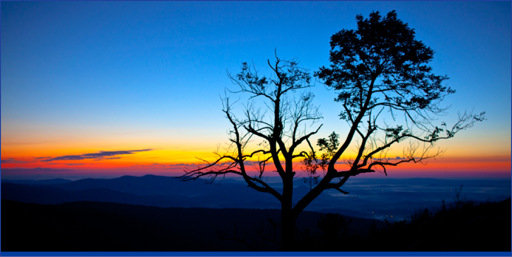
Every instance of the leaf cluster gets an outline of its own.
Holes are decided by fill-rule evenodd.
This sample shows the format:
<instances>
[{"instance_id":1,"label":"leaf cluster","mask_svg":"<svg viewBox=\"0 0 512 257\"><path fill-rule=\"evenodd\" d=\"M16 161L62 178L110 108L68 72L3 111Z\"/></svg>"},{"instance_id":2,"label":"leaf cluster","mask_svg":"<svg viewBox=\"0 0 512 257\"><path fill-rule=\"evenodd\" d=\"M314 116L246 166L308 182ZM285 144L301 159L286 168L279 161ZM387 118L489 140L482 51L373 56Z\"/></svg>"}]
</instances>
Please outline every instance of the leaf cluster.
<instances>
[{"instance_id":1,"label":"leaf cluster","mask_svg":"<svg viewBox=\"0 0 512 257\"><path fill-rule=\"evenodd\" d=\"M371 100L371 106L385 106L400 110L431 109L443 96L456 92L450 88L441 84L448 77L435 75L428 63L433 59L434 51L422 42L415 39L415 31L402 21L397 18L396 11L391 11L384 17L378 12L372 12L368 19L360 15L356 16L357 24L357 30L348 30L344 29L331 36L330 67L322 67L315 75L339 93L335 100L344 103L354 111L360 111L362 106L368 95L373 96ZM371 93L369 90L371 83L374 83Z\"/></svg>"}]
</instances>

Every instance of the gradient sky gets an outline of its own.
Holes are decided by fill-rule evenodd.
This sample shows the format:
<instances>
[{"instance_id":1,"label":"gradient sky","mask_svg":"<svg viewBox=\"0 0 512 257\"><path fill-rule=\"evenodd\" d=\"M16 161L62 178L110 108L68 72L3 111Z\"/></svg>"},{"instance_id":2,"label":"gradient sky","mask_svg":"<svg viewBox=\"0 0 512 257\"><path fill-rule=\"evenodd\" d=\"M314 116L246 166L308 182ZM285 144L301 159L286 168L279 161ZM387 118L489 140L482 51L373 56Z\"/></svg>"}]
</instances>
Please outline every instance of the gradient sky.
<instances>
[{"instance_id":1,"label":"gradient sky","mask_svg":"<svg viewBox=\"0 0 512 257\"><path fill-rule=\"evenodd\" d=\"M224 88L235 88L227 76L227 72L237 73L243 61L251 62L264 73L266 60L273 57L275 49L281 58L298 60L301 66L313 72L328 62L330 36L342 29L355 29L355 15L360 14L367 16L372 11L386 12L396 10L399 18L416 30L417 38L436 51L432 65L436 73L449 75L447 84L458 92L446 98L445 105L451 106L443 120L452 121L463 111L487 112L487 120L439 145L445 151L443 156L422 165L397 168L395 174L406 176L473 176L510 177L511 107L511 7L510 1L494 2L206 2L97 2L1 2L1 142L2 178L101 177L152 173L169 175L178 174L197 158L212 158L212 152L226 143L229 125L221 111ZM343 136L346 126L336 117L341 107L333 101L334 93L317 82L314 92L323 117L321 135L325 136L334 130Z\"/></svg>"}]
</instances>

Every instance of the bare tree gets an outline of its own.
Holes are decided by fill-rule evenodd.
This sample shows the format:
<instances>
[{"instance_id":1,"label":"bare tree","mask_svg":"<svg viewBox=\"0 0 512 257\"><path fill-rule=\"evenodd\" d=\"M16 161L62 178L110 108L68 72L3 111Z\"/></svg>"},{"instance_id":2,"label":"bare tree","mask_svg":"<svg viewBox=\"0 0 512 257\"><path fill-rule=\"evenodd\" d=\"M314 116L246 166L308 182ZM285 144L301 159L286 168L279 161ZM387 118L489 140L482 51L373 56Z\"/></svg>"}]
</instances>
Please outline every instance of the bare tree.
<instances>
[{"instance_id":1,"label":"bare tree","mask_svg":"<svg viewBox=\"0 0 512 257\"><path fill-rule=\"evenodd\" d=\"M223 110L232 127L230 131L232 147L218 157L215 161L188 172L182 178L186 180L209 176L214 179L220 175L233 174L240 175L250 187L258 191L271 194L280 201L282 213L281 222L282 226L281 237L284 244L291 244L295 227L296 216L293 211L292 201L293 191L293 180L296 173L294 165L294 160L308 155L305 151L299 151L299 146L307 142L311 136L317 133L321 127L321 124L308 132L308 128L321 118L317 110L312 104L313 94L304 91L311 87L311 77L308 72L298 67L297 62L280 60L277 56L275 62L267 61L269 67L272 72L272 76L260 76L257 71L246 63L243 63L241 72L235 76L230 76L231 80L238 85L239 90L231 93L242 93L247 94L250 101L242 115L243 119L235 117L230 99L226 98ZM282 178L282 190L271 187L263 179L269 165ZM252 100L261 100L259 105ZM257 148L251 149L255 144Z\"/></svg>"},{"instance_id":2,"label":"bare tree","mask_svg":"<svg viewBox=\"0 0 512 257\"><path fill-rule=\"evenodd\" d=\"M247 94L250 100L243 113L236 116L228 97L225 101L223 110L232 127L230 131L231 148L219 155L217 159L185 174L182 178L186 180L208 176L213 179L228 174L240 175L250 187L258 191L271 194L281 203L281 242L283 250L291 249L294 241L297 217L307 206L323 192L332 189L347 194L341 188L350 177L365 173L381 171L387 174L387 167L408 163L416 163L440 154L432 145L439 140L451 138L457 133L484 119L483 115L462 114L451 128L443 122L435 126L436 119L445 110L440 104L444 97L455 92L442 84L448 77L433 74L431 67L427 65L433 59L433 51L415 38L414 30L398 19L394 11L383 17L377 12L372 12L367 20L357 15L357 30L342 30L331 37L330 68L322 67L315 75L338 94L335 100L341 103L340 118L348 123L349 128L341 143L339 135L334 132L327 138L317 139L318 151L309 140L322 128L315 123L322 118L312 103L313 95L305 91L311 87L311 76L295 62L281 60L276 56L275 62L267 62L273 76L260 76L255 69L243 62L241 73L230 77L240 89L232 93ZM310 191L292 204L294 178L297 172L306 173ZM281 177L282 187L274 188L267 183L264 177L269 167ZM397 147L403 149L400 158L388 158L388 151ZM324 170L323 175L318 174L318 170Z\"/></svg>"}]
</instances>

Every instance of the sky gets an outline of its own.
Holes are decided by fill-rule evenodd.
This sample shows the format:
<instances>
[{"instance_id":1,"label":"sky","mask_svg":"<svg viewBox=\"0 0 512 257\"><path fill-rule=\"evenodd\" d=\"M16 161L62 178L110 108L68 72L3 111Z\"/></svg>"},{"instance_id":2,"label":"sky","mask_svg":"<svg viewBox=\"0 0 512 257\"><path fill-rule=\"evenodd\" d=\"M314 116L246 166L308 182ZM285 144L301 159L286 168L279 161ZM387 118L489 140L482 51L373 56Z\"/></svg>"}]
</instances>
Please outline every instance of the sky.
<instances>
[{"instance_id":1,"label":"sky","mask_svg":"<svg viewBox=\"0 0 512 257\"><path fill-rule=\"evenodd\" d=\"M329 37L342 29L356 28L355 16L361 14L366 17L372 11L388 12L395 9L398 17L415 29L417 38L436 51L431 65L436 73L448 75L447 85L457 91L443 102L449 108L442 120L455 121L458 113L485 111L487 120L438 145L444 154L423 164L398 167L388 175L401 177L510 177L511 119L511 2L441 2L372 1L352 2L126 2L1 2L1 156L2 178L22 179L104 177L151 174L180 175L200 158L213 160L213 152L227 145L230 125L221 110L225 90L236 88L226 74L239 72L242 62L249 62L265 74L267 59L272 59L275 51L281 59L293 59L312 73L320 67L329 65ZM338 117L340 105L333 101L335 93L316 81L314 89L315 101L323 117L321 135L326 136L334 131L343 136L347 128Z\"/></svg>"}]
</instances>

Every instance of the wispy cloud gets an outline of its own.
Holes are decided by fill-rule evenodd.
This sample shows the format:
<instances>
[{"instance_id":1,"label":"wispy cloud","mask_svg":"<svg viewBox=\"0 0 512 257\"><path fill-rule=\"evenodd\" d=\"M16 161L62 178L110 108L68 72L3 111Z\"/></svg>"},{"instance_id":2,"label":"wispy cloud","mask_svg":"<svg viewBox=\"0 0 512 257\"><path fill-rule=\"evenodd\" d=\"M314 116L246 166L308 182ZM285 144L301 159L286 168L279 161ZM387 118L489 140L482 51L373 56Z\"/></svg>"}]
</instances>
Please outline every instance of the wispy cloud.
<instances>
[{"instance_id":1,"label":"wispy cloud","mask_svg":"<svg viewBox=\"0 0 512 257\"><path fill-rule=\"evenodd\" d=\"M39 167L37 168L6 168L2 169L2 172L5 173L17 173L36 172L66 172L71 170L65 169L61 169L47 168L43 168Z\"/></svg>"},{"instance_id":2,"label":"wispy cloud","mask_svg":"<svg viewBox=\"0 0 512 257\"><path fill-rule=\"evenodd\" d=\"M121 155L126 155L133 154L139 152L150 151L153 149L143 149L139 150L134 150L112 151L102 151L95 153L89 153L78 155L67 155L42 159L43 162L47 162L67 160L79 160L92 159L98 161L96 160L109 159L117 159L122 158L118 156Z\"/></svg>"},{"instance_id":3,"label":"wispy cloud","mask_svg":"<svg viewBox=\"0 0 512 257\"><path fill-rule=\"evenodd\" d=\"M12 158L9 158L5 159L1 159L1 163L14 163L18 164L25 163L29 163L26 161L19 160Z\"/></svg>"}]
</instances>

